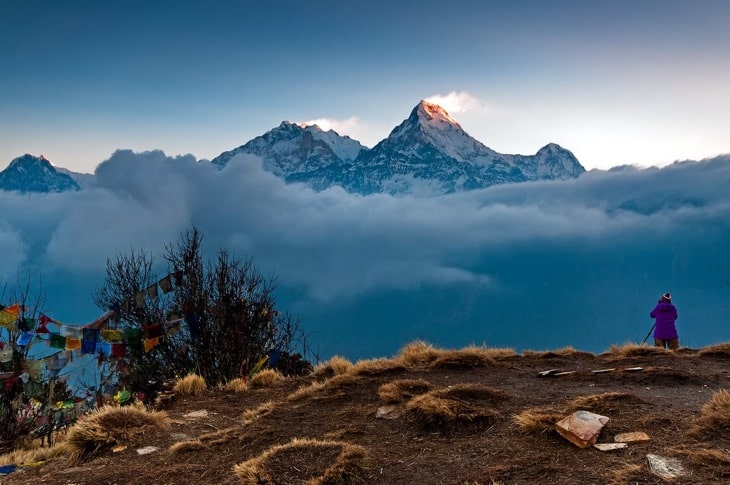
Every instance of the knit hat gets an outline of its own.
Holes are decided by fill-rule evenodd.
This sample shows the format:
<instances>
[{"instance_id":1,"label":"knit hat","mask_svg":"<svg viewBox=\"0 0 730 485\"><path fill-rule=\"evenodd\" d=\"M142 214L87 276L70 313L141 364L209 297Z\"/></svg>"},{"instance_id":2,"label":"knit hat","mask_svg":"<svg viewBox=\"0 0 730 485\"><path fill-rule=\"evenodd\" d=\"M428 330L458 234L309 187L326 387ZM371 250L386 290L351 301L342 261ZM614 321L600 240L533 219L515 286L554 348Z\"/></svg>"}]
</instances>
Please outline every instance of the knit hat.
<instances>
[{"instance_id":1,"label":"knit hat","mask_svg":"<svg viewBox=\"0 0 730 485\"><path fill-rule=\"evenodd\" d=\"M671 295L668 291L667 293L663 294L661 298L662 302L663 301L671 302Z\"/></svg>"}]
</instances>

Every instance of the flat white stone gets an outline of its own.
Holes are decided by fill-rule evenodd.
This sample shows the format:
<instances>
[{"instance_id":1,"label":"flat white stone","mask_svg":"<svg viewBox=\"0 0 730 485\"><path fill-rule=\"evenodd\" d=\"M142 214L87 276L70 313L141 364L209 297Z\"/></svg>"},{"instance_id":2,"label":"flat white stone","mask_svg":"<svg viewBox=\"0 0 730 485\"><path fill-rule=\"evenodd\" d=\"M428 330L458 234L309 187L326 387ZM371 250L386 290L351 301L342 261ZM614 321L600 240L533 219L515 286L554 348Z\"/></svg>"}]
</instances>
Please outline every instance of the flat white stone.
<instances>
[{"instance_id":1,"label":"flat white stone","mask_svg":"<svg viewBox=\"0 0 730 485\"><path fill-rule=\"evenodd\" d=\"M147 446L136 450L139 455L145 455L150 454L158 450L160 448L153 446Z\"/></svg>"},{"instance_id":2,"label":"flat white stone","mask_svg":"<svg viewBox=\"0 0 730 485\"><path fill-rule=\"evenodd\" d=\"M610 369L606 369L594 370L591 372L594 374L605 373L612 372L616 370L615 368L608 368Z\"/></svg>"},{"instance_id":3,"label":"flat white stone","mask_svg":"<svg viewBox=\"0 0 730 485\"><path fill-rule=\"evenodd\" d=\"M626 443L597 443L593 445L593 446L601 451L611 451L625 448L629 445Z\"/></svg>"},{"instance_id":4,"label":"flat white stone","mask_svg":"<svg viewBox=\"0 0 730 485\"><path fill-rule=\"evenodd\" d=\"M662 479L669 480L683 476L685 473L684 469L680 461L674 458L664 457L652 454L646 454L651 472Z\"/></svg>"},{"instance_id":5,"label":"flat white stone","mask_svg":"<svg viewBox=\"0 0 730 485\"><path fill-rule=\"evenodd\" d=\"M395 406L389 405L387 406L383 406L379 407L376 413L376 418L381 419L396 419L400 417L400 414Z\"/></svg>"},{"instance_id":6,"label":"flat white stone","mask_svg":"<svg viewBox=\"0 0 730 485\"><path fill-rule=\"evenodd\" d=\"M193 419L206 417L209 415L208 414L207 410L200 410L198 411L194 411L183 415L183 417Z\"/></svg>"}]
</instances>

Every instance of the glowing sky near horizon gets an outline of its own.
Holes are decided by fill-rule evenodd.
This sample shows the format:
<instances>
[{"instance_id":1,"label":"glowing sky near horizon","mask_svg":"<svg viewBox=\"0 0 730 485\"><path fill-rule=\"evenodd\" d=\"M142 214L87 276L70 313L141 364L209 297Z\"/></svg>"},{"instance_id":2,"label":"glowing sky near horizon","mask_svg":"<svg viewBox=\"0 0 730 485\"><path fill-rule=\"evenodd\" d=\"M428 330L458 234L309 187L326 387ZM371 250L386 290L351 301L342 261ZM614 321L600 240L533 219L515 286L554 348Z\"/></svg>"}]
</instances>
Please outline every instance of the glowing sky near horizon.
<instances>
[{"instance_id":1,"label":"glowing sky near horizon","mask_svg":"<svg viewBox=\"0 0 730 485\"><path fill-rule=\"evenodd\" d=\"M24 153L46 156L55 165L88 173L120 147L139 151L161 149L170 155L187 154L210 159L272 129L282 121L315 122L372 146L387 135L421 99L439 100L469 134L498 152L531 154L552 141L572 151L586 168L608 168L621 164L664 165L683 159L701 159L730 152L730 28L730 2L716 0L570 1L458 1L448 2L359 1L195 2L123 2L10 0L4 3L0 17L0 168Z\"/></svg>"}]
</instances>

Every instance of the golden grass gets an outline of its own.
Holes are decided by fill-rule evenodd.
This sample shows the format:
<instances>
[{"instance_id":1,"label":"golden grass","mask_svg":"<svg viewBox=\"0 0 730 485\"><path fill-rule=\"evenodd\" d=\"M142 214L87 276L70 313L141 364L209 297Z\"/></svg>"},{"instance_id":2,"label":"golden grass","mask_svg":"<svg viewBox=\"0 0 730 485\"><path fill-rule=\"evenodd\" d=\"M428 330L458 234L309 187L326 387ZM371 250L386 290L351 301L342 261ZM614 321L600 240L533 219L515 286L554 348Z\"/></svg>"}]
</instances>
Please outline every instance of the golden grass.
<instances>
[{"instance_id":1,"label":"golden grass","mask_svg":"<svg viewBox=\"0 0 730 485\"><path fill-rule=\"evenodd\" d=\"M595 357L593 353L578 350L571 346L567 346L556 350L534 351L535 350L524 350L521 355L527 357L545 358L568 357L577 357L581 356L586 357Z\"/></svg>"},{"instance_id":2,"label":"golden grass","mask_svg":"<svg viewBox=\"0 0 730 485\"><path fill-rule=\"evenodd\" d=\"M673 355L673 351L659 347L652 346L645 344L638 344L630 342L619 346L617 345L612 345L607 352L609 356L621 358L635 357L659 355Z\"/></svg>"},{"instance_id":3,"label":"golden grass","mask_svg":"<svg viewBox=\"0 0 730 485\"><path fill-rule=\"evenodd\" d=\"M549 410L533 409L528 409L512 416L512 420L517 424L524 433L536 435L541 434L545 434L554 431L554 425L559 421L565 417L565 413L560 413Z\"/></svg>"},{"instance_id":4,"label":"golden grass","mask_svg":"<svg viewBox=\"0 0 730 485\"><path fill-rule=\"evenodd\" d=\"M239 393L244 392L248 390L248 383L242 378L236 378L227 382L223 387L224 390L230 392Z\"/></svg>"},{"instance_id":5,"label":"golden grass","mask_svg":"<svg viewBox=\"0 0 730 485\"><path fill-rule=\"evenodd\" d=\"M254 375L249 384L253 388L266 388L275 387L285 381L286 378L278 371L273 369L264 369Z\"/></svg>"},{"instance_id":6,"label":"golden grass","mask_svg":"<svg viewBox=\"0 0 730 485\"><path fill-rule=\"evenodd\" d=\"M68 431L65 442L69 447L74 462L79 462L92 458L101 452L117 443L128 441L141 436L151 429L169 429L170 421L167 414L163 411L148 411L141 407L131 406L119 407L106 405L80 417L74 425Z\"/></svg>"},{"instance_id":7,"label":"golden grass","mask_svg":"<svg viewBox=\"0 0 730 485\"><path fill-rule=\"evenodd\" d=\"M479 384L462 383L444 389L434 390L413 398L406 405L406 409L414 414L417 420L427 427L473 424L490 422L499 417L499 413L488 405L494 402L506 399L510 396L506 392Z\"/></svg>"},{"instance_id":8,"label":"golden grass","mask_svg":"<svg viewBox=\"0 0 730 485\"><path fill-rule=\"evenodd\" d=\"M494 365L496 362L492 354L485 348L472 346L463 349L443 351L439 356L430 363L429 369L441 369L445 368L452 369L464 369L481 367Z\"/></svg>"},{"instance_id":9,"label":"golden grass","mask_svg":"<svg viewBox=\"0 0 730 485\"><path fill-rule=\"evenodd\" d=\"M201 376L191 373L184 377L177 380L173 389L176 394L184 395L197 396L202 395L207 389L205 381Z\"/></svg>"},{"instance_id":10,"label":"golden grass","mask_svg":"<svg viewBox=\"0 0 730 485\"><path fill-rule=\"evenodd\" d=\"M275 407L275 402L272 400L261 404L254 408L245 410L242 416L244 425L247 425L266 415L271 413Z\"/></svg>"},{"instance_id":11,"label":"golden grass","mask_svg":"<svg viewBox=\"0 0 730 485\"><path fill-rule=\"evenodd\" d=\"M695 465L707 468L712 467L715 474L721 476L726 477L730 476L730 451L725 449L703 448L683 446L670 448L669 452L680 454L686 456L691 463Z\"/></svg>"},{"instance_id":12,"label":"golden grass","mask_svg":"<svg viewBox=\"0 0 730 485\"><path fill-rule=\"evenodd\" d=\"M420 395L432 390L434 386L430 383L422 379L400 379L381 385L378 391L379 396L382 401L389 404L393 404L405 402L415 396Z\"/></svg>"},{"instance_id":13,"label":"golden grass","mask_svg":"<svg viewBox=\"0 0 730 485\"><path fill-rule=\"evenodd\" d=\"M323 381L317 381L309 385L303 386L287 396L287 401L292 402L308 398L320 398L335 397L344 394L346 390L361 383L361 378L351 374L345 374L332 377Z\"/></svg>"},{"instance_id":14,"label":"golden grass","mask_svg":"<svg viewBox=\"0 0 730 485\"><path fill-rule=\"evenodd\" d=\"M730 392L724 389L714 393L712 397L700 410L700 414L694 421L690 431L690 435L702 439L730 436Z\"/></svg>"},{"instance_id":15,"label":"golden grass","mask_svg":"<svg viewBox=\"0 0 730 485\"><path fill-rule=\"evenodd\" d=\"M174 454L179 453L185 453L189 452L196 451L207 448L207 447L203 442L198 439L192 439L178 442L169 447L169 451Z\"/></svg>"},{"instance_id":16,"label":"golden grass","mask_svg":"<svg viewBox=\"0 0 730 485\"><path fill-rule=\"evenodd\" d=\"M442 353L442 351L433 347L432 345L424 341L416 340L416 341L406 344L401 350L396 358L402 362L407 368L419 368L428 366L433 361Z\"/></svg>"},{"instance_id":17,"label":"golden grass","mask_svg":"<svg viewBox=\"0 0 730 485\"><path fill-rule=\"evenodd\" d=\"M730 358L730 342L726 342L718 344L709 346L702 349L698 352L698 355L704 357L711 357Z\"/></svg>"},{"instance_id":18,"label":"golden grass","mask_svg":"<svg viewBox=\"0 0 730 485\"><path fill-rule=\"evenodd\" d=\"M648 472L645 466L634 464L626 464L620 467L614 468L608 475L608 480L604 483L607 485L626 485L632 483L647 483L639 480L645 479ZM651 483L656 483L653 479Z\"/></svg>"},{"instance_id":19,"label":"golden grass","mask_svg":"<svg viewBox=\"0 0 730 485\"><path fill-rule=\"evenodd\" d=\"M258 485L264 483L304 483L312 485L357 483L363 480L363 471L367 454L363 447L345 442L310 439L294 439L286 444L273 446L258 456L234 466L234 472L242 484ZM280 472L274 478L268 469L268 464L274 464L286 461L287 467L271 466ZM317 464L325 460L330 462L327 468L317 467ZM288 470L287 476L282 476L281 470Z\"/></svg>"},{"instance_id":20,"label":"golden grass","mask_svg":"<svg viewBox=\"0 0 730 485\"><path fill-rule=\"evenodd\" d=\"M9 465L14 465L21 466L41 462L60 456L69 454L70 450L69 446L65 443L59 443L49 448L40 448L17 450L10 452L0 456L0 466Z\"/></svg>"},{"instance_id":21,"label":"golden grass","mask_svg":"<svg viewBox=\"0 0 730 485\"><path fill-rule=\"evenodd\" d=\"M405 371L407 370L406 366L398 359L376 358L378 359L369 359L357 361L353 366L349 374L356 376L374 376Z\"/></svg>"},{"instance_id":22,"label":"golden grass","mask_svg":"<svg viewBox=\"0 0 730 485\"><path fill-rule=\"evenodd\" d=\"M352 362L343 357L335 355L327 361L316 366L314 370L314 375L318 377L333 377L331 376L346 374L350 372L353 366Z\"/></svg>"},{"instance_id":23,"label":"golden grass","mask_svg":"<svg viewBox=\"0 0 730 485\"><path fill-rule=\"evenodd\" d=\"M594 412L603 413L613 412L627 406L631 406L647 404L645 401L629 393L610 392L588 395L576 397L567 403L567 407L572 410L589 410Z\"/></svg>"}]
</instances>

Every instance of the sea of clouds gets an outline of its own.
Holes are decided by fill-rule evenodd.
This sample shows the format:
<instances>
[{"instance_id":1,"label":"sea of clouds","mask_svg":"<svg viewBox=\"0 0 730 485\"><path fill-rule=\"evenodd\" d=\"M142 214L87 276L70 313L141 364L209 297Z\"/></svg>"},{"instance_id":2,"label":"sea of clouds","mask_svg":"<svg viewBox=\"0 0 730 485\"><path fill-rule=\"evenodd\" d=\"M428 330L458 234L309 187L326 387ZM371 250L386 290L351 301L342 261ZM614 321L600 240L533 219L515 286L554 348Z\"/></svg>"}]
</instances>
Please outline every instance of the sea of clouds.
<instances>
[{"instance_id":1,"label":"sea of clouds","mask_svg":"<svg viewBox=\"0 0 730 485\"><path fill-rule=\"evenodd\" d=\"M300 317L313 347L323 358L336 353L353 358L391 355L410 340L423 339L444 347L458 347L474 343L528 350L571 346L595 352L629 341L642 341L651 326L648 314L660 294L671 290L679 310L680 340L694 347L730 339L728 310L730 299L730 155L702 161L679 162L663 168L620 167L609 171L591 171L574 180L513 184L430 198L352 195L336 187L319 193L297 184L289 185L262 169L259 158L239 155L222 171L191 156L169 157L159 151L138 153L120 149L96 168L94 184L79 192L33 195L0 192L0 249L6 305L20 275L41 279L48 313L63 322L88 323L103 311L93 305L92 292L103 282L106 259L141 248L156 258L188 228L199 227L210 254L223 247L239 258L252 257L259 268L277 278L282 306Z\"/></svg>"}]
</instances>

